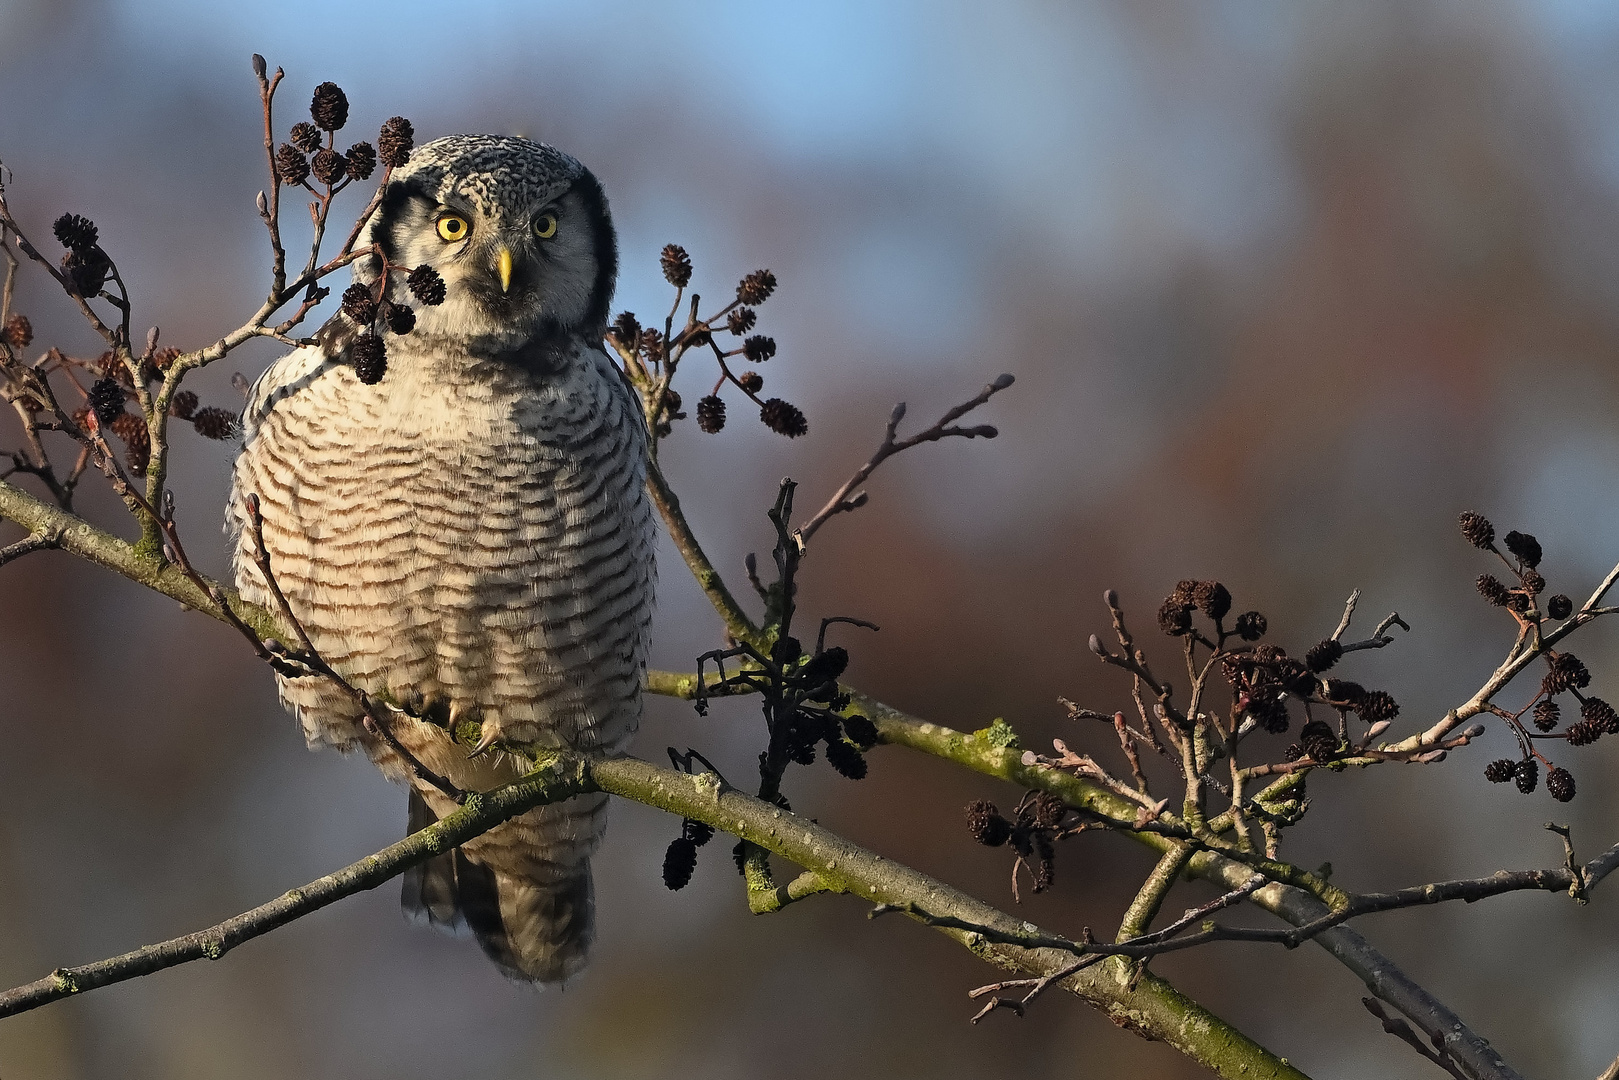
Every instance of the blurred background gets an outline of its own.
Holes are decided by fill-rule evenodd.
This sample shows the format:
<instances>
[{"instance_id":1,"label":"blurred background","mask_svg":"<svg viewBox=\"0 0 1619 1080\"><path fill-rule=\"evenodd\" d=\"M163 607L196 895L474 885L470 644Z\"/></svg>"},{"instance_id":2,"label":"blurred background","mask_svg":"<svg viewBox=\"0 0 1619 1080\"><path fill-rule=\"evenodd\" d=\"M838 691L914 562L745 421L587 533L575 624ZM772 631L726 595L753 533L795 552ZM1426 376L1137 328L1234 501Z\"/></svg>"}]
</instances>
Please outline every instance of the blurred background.
<instances>
[{"instance_id":1,"label":"blurred background","mask_svg":"<svg viewBox=\"0 0 1619 1080\"><path fill-rule=\"evenodd\" d=\"M319 81L336 80L352 99L350 141L403 113L424 139L461 130L527 134L567 148L599 174L612 198L624 257L617 305L650 316L669 303L656 252L673 240L692 251L699 291L721 298L745 272L768 265L782 282L760 319L781 350L763 369L767 390L805 408L811 433L793 443L767 432L737 400L721 436L681 424L663 452L701 538L740 592L742 556L771 544L764 510L786 474L810 511L872 450L894 401L924 424L1004 370L1019 381L981 414L1002 437L918 448L875 476L869 507L824 529L804 569L802 611L869 618L882 632L843 631L855 684L916 715L968 730L1003 715L1037 748L1055 735L1117 763L1116 743L1061 721L1059 694L1102 710L1126 705L1128 691L1084 650L1112 586L1169 669L1175 651L1151 629L1157 604L1179 577L1218 577L1295 652L1328 634L1356 586L1365 626L1397 609L1414 630L1384 652L1352 656L1346 675L1396 695L1408 733L1467 697L1502 656L1511 628L1471 587L1489 564L1456 535L1456 513L1471 508L1541 537L1550 587L1581 599L1619 555L1619 257L1619 8L1576 0L1263 4L1249 2L543 3L222 5L195 0L0 0L0 146L11 203L37 240L65 210L92 217L135 292L137 329L161 325L165 344L196 347L241 321L264 293L268 260L252 200L265 181L250 53L284 66L282 135ZM677 821L621 804L597 866L602 928L595 966L563 994L509 986L471 943L406 923L391 883L232 952L0 1024L0 1075L12 1080L223 1077L1190 1077L1200 1070L1061 996L971 1027L967 991L995 974L941 936L828 897L761 919L748 915L723 842L707 847L689 889L666 892L658 868ZM405 799L362 760L306 752L265 671L228 630L67 556L47 552L0 571L0 983L7 985L211 924L399 839ZM1591 1077L1619 1053L1619 888L1584 908L1541 894L1372 917L1358 926L1532 1076ZM1313 812L1285 850L1354 889L1384 888L1562 861L1545 820L1568 822L1587 855L1616 839L1616 745L1561 752L1581 791L1568 807L1483 781L1483 764L1512 750L1500 729L1445 763L1312 778ZM1154 969L1316 1077L1435 1075L1361 1009L1362 985L1320 950L1228 944L1160 959ZM1007 906L1007 856L969 841L961 805L1017 792L891 748L872 753L870 780L851 784L821 765L789 775L794 806L878 850ZM1150 860L1129 842L1088 833L1061 850L1055 893L1023 899L1022 914L1065 933L1114 926ZM735 778L750 775L763 730L754 711L651 701L638 751L696 746ZM179 431L175 485L192 552L218 574L231 448ZM716 619L666 547L654 662L679 669L719 640ZM17 294L42 346L100 351L64 298L27 273ZM255 376L276 349L242 349L195 381L207 403L238 407L231 372ZM1619 638L1599 625L1576 644L1602 695L1619 696ZM89 478L80 509L109 523L122 512ZM696 362L681 388L692 403L713 376ZM1213 894L1188 884L1165 907L1175 913Z\"/></svg>"}]
</instances>

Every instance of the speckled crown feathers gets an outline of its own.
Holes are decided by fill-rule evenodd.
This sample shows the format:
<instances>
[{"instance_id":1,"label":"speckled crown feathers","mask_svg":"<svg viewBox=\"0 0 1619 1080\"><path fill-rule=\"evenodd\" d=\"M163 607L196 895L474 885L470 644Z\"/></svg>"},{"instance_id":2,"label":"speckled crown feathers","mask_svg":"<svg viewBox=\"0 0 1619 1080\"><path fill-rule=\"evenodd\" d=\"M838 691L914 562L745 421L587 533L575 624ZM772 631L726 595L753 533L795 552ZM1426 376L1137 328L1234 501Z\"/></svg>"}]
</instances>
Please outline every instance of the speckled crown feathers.
<instances>
[{"instance_id":1,"label":"speckled crown feathers","mask_svg":"<svg viewBox=\"0 0 1619 1080\"><path fill-rule=\"evenodd\" d=\"M445 203L452 194L471 202L481 213L496 219L506 210L517 207L528 208L561 194L587 170L578 160L549 145L517 137L486 135L453 135L434 140L416 148L407 163L393 173L394 181L415 180L432 197Z\"/></svg>"}]
</instances>

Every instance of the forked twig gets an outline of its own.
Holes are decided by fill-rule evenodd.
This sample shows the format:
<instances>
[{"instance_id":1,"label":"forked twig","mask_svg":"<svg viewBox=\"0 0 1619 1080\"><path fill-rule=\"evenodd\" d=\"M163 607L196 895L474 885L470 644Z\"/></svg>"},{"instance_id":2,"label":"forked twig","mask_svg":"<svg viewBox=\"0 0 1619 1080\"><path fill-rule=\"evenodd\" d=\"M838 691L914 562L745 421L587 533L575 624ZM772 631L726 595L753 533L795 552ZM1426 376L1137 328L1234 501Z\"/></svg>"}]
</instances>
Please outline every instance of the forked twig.
<instances>
[{"instance_id":1,"label":"forked twig","mask_svg":"<svg viewBox=\"0 0 1619 1080\"><path fill-rule=\"evenodd\" d=\"M936 424L904 440L897 437L897 427L906 414L906 405L902 402L895 406L888 421L882 442L869 460L864 464L841 486L824 507L794 532L794 539L800 551L804 551L812 535L829 519L839 513L852 511L864 505L868 495L863 491L851 495L888 457L916 445L954 436L968 438L994 438L999 432L991 424L968 427L951 426L955 420L984 404L997 393L1011 386L1015 380L1011 374L1002 374L990 383L974 398L951 409Z\"/></svg>"}]
</instances>

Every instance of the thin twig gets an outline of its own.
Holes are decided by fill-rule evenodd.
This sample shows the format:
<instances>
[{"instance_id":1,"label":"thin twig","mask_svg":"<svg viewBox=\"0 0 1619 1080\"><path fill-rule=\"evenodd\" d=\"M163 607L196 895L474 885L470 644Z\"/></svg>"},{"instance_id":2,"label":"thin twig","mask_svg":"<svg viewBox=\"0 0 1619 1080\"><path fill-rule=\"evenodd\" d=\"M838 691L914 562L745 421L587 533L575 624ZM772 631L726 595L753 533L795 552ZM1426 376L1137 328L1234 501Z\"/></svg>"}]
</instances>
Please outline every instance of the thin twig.
<instances>
[{"instance_id":1,"label":"thin twig","mask_svg":"<svg viewBox=\"0 0 1619 1080\"><path fill-rule=\"evenodd\" d=\"M968 428L951 426L955 420L984 404L997 393L1011 386L1015 380L1011 374L1002 374L990 383L974 398L950 410L930 428L906 439L897 439L897 429L906 412L906 405L902 402L895 406L887 423L883 440L872 456L837 491L823 508L795 531L794 538L800 550L804 550L813 534L829 519L837 514L854 510L865 504L867 497L865 491L851 495L888 457L919 444L953 436L969 438L981 437L994 438L998 430L988 424Z\"/></svg>"},{"instance_id":2,"label":"thin twig","mask_svg":"<svg viewBox=\"0 0 1619 1080\"><path fill-rule=\"evenodd\" d=\"M22 556L37 551L58 548L61 534L52 532L33 533L21 540L0 548L0 567Z\"/></svg>"},{"instance_id":3,"label":"thin twig","mask_svg":"<svg viewBox=\"0 0 1619 1080\"><path fill-rule=\"evenodd\" d=\"M361 709L364 726L402 760L418 779L436 789L457 803L463 802L468 795L446 778L426 766L400 742L391 729L391 724L370 695L357 688L328 664L320 654L303 624L293 611L277 580L263 536L263 519L257 494L249 493L245 500L254 544L254 562L282 617L295 631L302 647L301 651L292 655L293 660L326 679ZM265 649L265 643L259 642L260 650ZM238 624L249 633L245 624Z\"/></svg>"},{"instance_id":4,"label":"thin twig","mask_svg":"<svg viewBox=\"0 0 1619 1080\"><path fill-rule=\"evenodd\" d=\"M581 760L560 758L509 785L482 795L425 829L365 859L207 929L90 964L60 969L37 981L0 993L0 1018L21 1013L71 995L132 979L197 959L218 959L237 945L278 928L354 893L374 888L419 863L450 850L531 808L592 789Z\"/></svg>"}]
</instances>

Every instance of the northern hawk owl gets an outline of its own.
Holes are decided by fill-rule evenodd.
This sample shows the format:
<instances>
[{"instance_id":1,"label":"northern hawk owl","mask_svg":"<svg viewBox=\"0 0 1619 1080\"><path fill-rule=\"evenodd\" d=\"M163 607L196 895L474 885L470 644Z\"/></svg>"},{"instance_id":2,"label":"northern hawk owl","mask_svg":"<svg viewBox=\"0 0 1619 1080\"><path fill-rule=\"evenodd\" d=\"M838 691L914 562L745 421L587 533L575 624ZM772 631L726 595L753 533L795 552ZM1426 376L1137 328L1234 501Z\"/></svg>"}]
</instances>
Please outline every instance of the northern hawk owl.
<instances>
[{"instance_id":1,"label":"northern hawk owl","mask_svg":"<svg viewBox=\"0 0 1619 1080\"><path fill-rule=\"evenodd\" d=\"M356 686L430 719L396 715L391 728L411 755L464 790L486 790L517 777L521 764L498 752L471 754L447 733L468 719L480 722L484 744L563 746L594 755L621 752L638 726L653 588L653 522L645 490L646 432L636 400L600 346L616 274L616 242L602 187L582 164L549 146L517 138L453 135L421 146L392 177L362 242L379 252L355 262L354 278L394 303L409 304L403 270L430 265L445 284L443 302L418 308L413 330L384 334L387 366L379 381L362 380L353 345L362 335L349 315L335 315L316 340L272 364L250 393L232 496L236 580L246 600L273 606L255 561L246 499L258 496L273 575L324 659ZM514 978L557 983L581 968L594 933L589 859L604 834L606 797L595 793L535 809L408 873L405 906L439 924L466 923L497 966ZM456 808L439 790L414 778L405 761L368 733L352 700L322 677L278 677L282 702L296 713L311 746L361 747L390 777L410 785L410 828L414 831Z\"/></svg>"}]
</instances>

